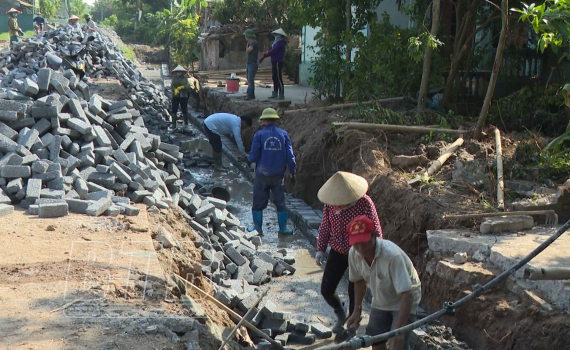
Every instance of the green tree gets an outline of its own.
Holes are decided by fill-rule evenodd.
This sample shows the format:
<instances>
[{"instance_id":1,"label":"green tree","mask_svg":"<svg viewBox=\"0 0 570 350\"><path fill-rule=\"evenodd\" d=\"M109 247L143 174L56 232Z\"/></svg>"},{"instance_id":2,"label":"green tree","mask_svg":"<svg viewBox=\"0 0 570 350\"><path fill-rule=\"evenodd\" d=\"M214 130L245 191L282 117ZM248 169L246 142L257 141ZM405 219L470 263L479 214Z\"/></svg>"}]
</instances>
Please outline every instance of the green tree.
<instances>
[{"instance_id":1,"label":"green tree","mask_svg":"<svg viewBox=\"0 0 570 350\"><path fill-rule=\"evenodd\" d=\"M71 0L69 3L69 7L71 14L71 15L75 15L81 17L85 16L84 15L89 13L89 5L87 4L82 0Z\"/></svg>"},{"instance_id":2,"label":"green tree","mask_svg":"<svg viewBox=\"0 0 570 350\"><path fill-rule=\"evenodd\" d=\"M301 26L294 21L293 15L299 11L299 4L298 0L226 0L214 3L211 16L223 24L252 24L258 27L273 28L282 28L288 33L295 34L299 34Z\"/></svg>"},{"instance_id":3,"label":"green tree","mask_svg":"<svg viewBox=\"0 0 570 350\"><path fill-rule=\"evenodd\" d=\"M324 69L314 69L315 81L323 80L328 84L335 84L328 90L335 91L333 99L341 99L341 90L345 98L351 89L351 78L352 65L351 61L352 50L363 35L362 33L368 25L376 20L376 9L381 0L299 0L299 6L294 7L292 15L299 25L308 25L315 28L321 28L316 37L319 54L317 60L331 67L336 67L337 71L328 71ZM327 78L321 74L329 74Z\"/></svg>"},{"instance_id":4,"label":"green tree","mask_svg":"<svg viewBox=\"0 0 570 350\"><path fill-rule=\"evenodd\" d=\"M536 34L540 35L537 47L539 51L544 52L549 46L556 54L561 46L567 49L570 42L570 0L546 0L544 3L537 5L533 3L529 5L524 3L522 9L514 8L512 10L521 14L520 21L528 21L531 25ZM568 57L568 50L562 54L562 57Z\"/></svg>"},{"instance_id":5,"label":"green tree","mask_svg":"<svg viewBox=\"0 0 570 350\"><path fill-rule=\"evenodd\" d=\"M56 17L61 5L61 1L57 0L42 0L40 3L40 10L45 19L50 19Z\"/></svg>"}]
</instances>

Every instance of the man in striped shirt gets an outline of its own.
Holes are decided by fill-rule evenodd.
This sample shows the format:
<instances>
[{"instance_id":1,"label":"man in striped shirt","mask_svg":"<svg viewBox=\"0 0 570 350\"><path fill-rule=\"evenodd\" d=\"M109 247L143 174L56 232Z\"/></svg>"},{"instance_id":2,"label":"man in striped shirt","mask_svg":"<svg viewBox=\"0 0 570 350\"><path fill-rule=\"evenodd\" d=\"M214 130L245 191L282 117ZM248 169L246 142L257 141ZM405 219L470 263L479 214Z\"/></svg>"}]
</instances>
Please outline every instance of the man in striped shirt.
<instances>
[{"instance_id":1,"label":"man in striped shirt","mask_svg":"<svg viewBox=\"0 0 570 350\"><path fill-rule=\"evenodd\" d=\"M318 193L319 200L324 203L322 223L319 229L315 259L319 266L324 262L327 246L331 248L325 267L321 285L321 293L327 302L333 309L337 318L337 322L333 327L332 331L337 334L341 329L346 319L346 312L336 292L338 285L348 266L348 254L350 249L347 230L348 226L351 220L361 215L368 217L374 224L378 237L382 238L382 231L379 219L372 199L366 195L368 184L365 179L355 174L339 171L332 176L321 188ZM354 311L354 284L349 282L348 290L349 300L349 315Z\"/></svg>"}]
</instances>

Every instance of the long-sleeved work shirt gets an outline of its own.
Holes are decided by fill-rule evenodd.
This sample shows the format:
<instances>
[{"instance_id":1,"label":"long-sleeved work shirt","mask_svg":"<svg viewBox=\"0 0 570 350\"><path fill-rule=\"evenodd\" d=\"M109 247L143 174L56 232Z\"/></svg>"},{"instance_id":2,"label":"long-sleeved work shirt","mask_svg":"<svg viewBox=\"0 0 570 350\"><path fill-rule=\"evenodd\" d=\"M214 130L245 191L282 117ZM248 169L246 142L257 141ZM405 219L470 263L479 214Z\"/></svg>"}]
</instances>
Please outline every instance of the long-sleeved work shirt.
<instances>
[{"instance_id":1,"label":"long-sleeved work shirt","mask_svg":"<svg viewBox=\"0 0 570 350\"><path fill-rule=\"evenodd\" d=\"M245 148L241 136L241 118L235 115L227 113L215 113L206 118L204 122L205 126L211 131L216 134L221 136L224 135L233 135L234 138L238 147L241 152L245 153Z\"/></svg>"},{"instance_id":2,"label":"long-sleeved work shirt","mask_svg":"<svg viewBox=\"0 0 570 350\"><path fill-rule=\"evenodd\" d=\"M347 228L349 223L356 217L360 215L365 215L373 222L379 238L382 238L382 230L375 206L371 198L366 194L356 202L353 206L337 211L332 206L324 204L323 215L321 224L319 228L316 251L326 251L328 245L337 252L343 254L348 254L350 249Z\"/></svg>"},{"instance_id":3,"label":"long-sleeved work shirt","mask_svg":"<svg viewBox=\"0 0 570 350\"><path fill-rule=\"evenodd\" d=\"M288 167L290 174L294 174L296 170L296 163L291 142L287 132L279 128L273 123L269 123L255 134L252 142L252 146L248 158L248 162L256 162L256 173L265 176L283 176Z\"/></svg>"}]
</instances>

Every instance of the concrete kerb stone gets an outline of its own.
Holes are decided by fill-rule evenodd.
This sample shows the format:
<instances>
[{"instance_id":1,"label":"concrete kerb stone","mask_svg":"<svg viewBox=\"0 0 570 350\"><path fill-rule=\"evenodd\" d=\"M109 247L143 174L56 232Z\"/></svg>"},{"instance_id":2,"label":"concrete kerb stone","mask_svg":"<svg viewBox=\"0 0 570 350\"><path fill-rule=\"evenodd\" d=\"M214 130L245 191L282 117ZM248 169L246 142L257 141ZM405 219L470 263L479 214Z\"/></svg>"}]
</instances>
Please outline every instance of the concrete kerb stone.
<instances>
[{"instance_id":1,"label":"concrete kerb stone","mask_svg":"<svg viewBox=\"0 0 570 350\"><path fill-rule=\"evenodd\" d=\"M38 210L38 214L40 218L54 218L67 216L69 212L68 205L67 201L62 203L45 203L39 204Z\"/></svg>"}]
</instances>

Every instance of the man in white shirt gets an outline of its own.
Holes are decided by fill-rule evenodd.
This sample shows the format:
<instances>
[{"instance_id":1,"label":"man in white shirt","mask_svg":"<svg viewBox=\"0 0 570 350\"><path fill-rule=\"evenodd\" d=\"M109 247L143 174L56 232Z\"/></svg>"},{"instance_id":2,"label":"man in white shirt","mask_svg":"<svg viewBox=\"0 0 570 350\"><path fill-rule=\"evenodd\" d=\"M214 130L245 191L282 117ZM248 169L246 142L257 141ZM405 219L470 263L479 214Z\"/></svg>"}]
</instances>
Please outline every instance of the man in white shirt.
<instances>
[{"instance_id":1,"label":"man in white shirt","mask_svg":"<svg viewBox=\"0 0 570 350\"><path fill-rule=\"evenodd\" d=\"M242 157L247 157L241 135L241 131L246 128L251 127L253 123L251 117L247 116L239 116L227 113L216 113L207 117L204 122L205 130L210 143L212 145L214 162L216 168L222 168L222 144L221 137L222 135L227 136L233 135L235 141L239 150L243 153Z\"/></svg>"},{"instance_id":2,"label":"man in white shirt","mask_svg":"<svg viewBox=\"0 0 570 350\"><path fill-rule=\"evenodd\" d=\"M78 22L81 19L77 16L73 15L69 18L66 29L68 33L69 34L73 35L77 35L81 40L84 38L83 32L81 26Z\"/></svg>"},{"instance_id":3,"label":"man in white shirt","mask_svg":"<svg viewBox=\"0 0 570 350\"><path fill-rule=\"evenodd\" d=\"M89 14L86 14L84 17L86 22L85 26L87 30L95 32L97 27L95 23Z\"/></svg>"},{"instance_id":4,"label":"man in white shirt","mask_svg":"<svg viewBox=\"0 0 570 350\"><path fill-rule=\"evenodd\" d=\"M357 329L361 318L362 304L368 283L372 293L372 309L370 313L366 334L372 336L384 333L404 326L415 321L418 307L421 297L421 284L417 273L411 261L404 251L391 241L378 238L374 231L374 224L367 216L358 216L349 223L348 227L349 243L351 247L348 258L349 264L349 280L355 284L355 306L353 314L346 320L349 328ZM401 350L406 349L410 333L389 339L389 350ZM374 350L386 350L386 343L372 345Z\"/></svg>"}]
</instances>

